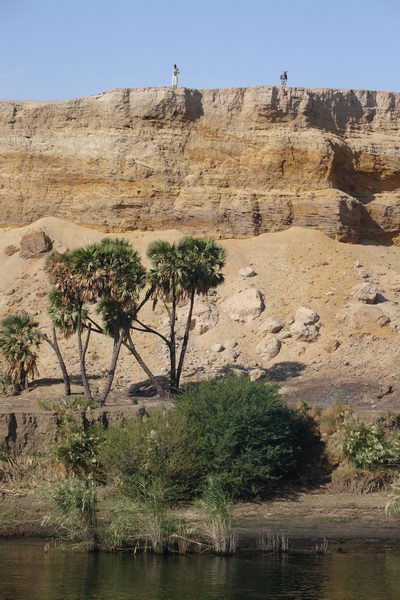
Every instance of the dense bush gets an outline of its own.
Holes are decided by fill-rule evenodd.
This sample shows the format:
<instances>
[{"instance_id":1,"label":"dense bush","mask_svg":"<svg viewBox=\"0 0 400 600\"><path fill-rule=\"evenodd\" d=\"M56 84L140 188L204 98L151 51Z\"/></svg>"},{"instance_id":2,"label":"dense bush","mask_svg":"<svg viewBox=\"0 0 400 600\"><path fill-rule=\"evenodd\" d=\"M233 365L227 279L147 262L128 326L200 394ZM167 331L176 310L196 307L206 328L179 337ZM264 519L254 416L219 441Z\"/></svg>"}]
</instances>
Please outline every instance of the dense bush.
<instances>
[{"instance_id":1,"label":"dense bush","mask_svg":"<svg viewBox=\"0 0 400 600\"><path fill-rule=\"evenodd\" d=\"M233 376L211 380L188 386L181 395L176 397L176 412L182 416L191 435L191 440L194 445L198 469L203 475L212 474L217 477L227 490L237 497L246 498L266 495L284 477L291 477L299 472L303 446L302 438L308 426L307 418L286 406L278 395L276 386L262 382L251 382L246 378L237 378Z\"/></svg>"},{"instance_id":2,"label":"dense bush","mask_svg":"<svg viewBox=\"0 0 400 600\"><path fill-rule=\"evenodd\" d=\"M181 417L174 411L153 410L151 414L151 418L142 420L135 418L130 419L123 423L111 426L106 433L105 442L101 445L100 458L105 473L118 482L123 492L136 500L139 492L143 485L150 485L155 481L163 488L166 498L170 500L182 499L191 496L199 481L199 474L196 470L196 463L189 433Z\"/></svg>"},{"instance_id":3,"label":"dense bush","mask_svg":"<svg viewBox=\"0 0 400 600\"><path fill-rule=\"evenodd\" d=\"M348 463L356 468L372 470L384 467L391 468L398 468L400 464L400 438L398 429L387 433L378 423L369 426L359 421L355 417L344 422L342 428L337 431L333 438L333 445L337 450L339 459L345 459Z\"/></svg>"},{"instance_id":4,"label":"dense bush","mask_svg":"<svg viewBox=\"0 0 400 600\"><path fill-rule=\"evenodd\" d=\"M174 398L174 410L155 414L147 421L133 420L123 425L112 426L106 435L106 443L102 446L101 456L106 472L110 472L133 491L142 477L163 479L170 498L190 497L197 494L208 475L212 475L230 493L237 498L247 498L264 496L274 488L280 480L298 475L313 453L319 454L321 449L319 439L312 427L312 419L287 407L279 397L276 386L258 382L251 382L246 378L226 377L187 386L183 392Z\"/></svg>"},{"instance_id":5,"label":"dense bush","mask_svg":"<svg viewBox=\"0 0 400 600\"><path fill-rule=\"evenodd\" d=\"M57 438L53 448L55 457L65 468L68 475L84 478L88 477L98 480L102 479L99 457L99 450L104 438L104 428L101 424L88 422L87 412L96 406L95 401L78 396L59 402L41 402L40 405L47 410L51 410L57 414L58 420Z\"/></svg>"}]
</instances>

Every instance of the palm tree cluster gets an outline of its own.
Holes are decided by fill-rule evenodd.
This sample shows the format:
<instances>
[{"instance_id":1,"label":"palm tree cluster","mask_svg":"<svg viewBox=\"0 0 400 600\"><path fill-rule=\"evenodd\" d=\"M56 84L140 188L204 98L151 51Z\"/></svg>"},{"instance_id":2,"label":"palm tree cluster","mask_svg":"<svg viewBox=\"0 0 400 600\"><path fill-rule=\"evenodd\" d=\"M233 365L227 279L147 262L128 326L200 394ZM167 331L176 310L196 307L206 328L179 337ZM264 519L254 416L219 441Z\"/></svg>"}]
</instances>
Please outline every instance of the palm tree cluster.
<instances>
[{"instance_id":1,"label":"palm tree cluster","mask_svg":"<svg viewBox=\"0 0 400 600\"><path fill-rule=\"evenodd\" d=\"M93 333L112 337L112 351L105 384L98 398L100 405L104 403L111 389L121 348L125 347L144 370L160 394L166 393L138 351L135 334L139 330L159 337L167 346L170 364L169 389L174 391L179 388L190 332L194 303L196 295L203 295L223 282L222 269L225 263L225 250L213 240L188 236L175 243L159 240L149 244L147 254L152 266L146 273L138 253L126 240L106 238L97 243L63 253L52 252L45 265L51 285L48 312L52 322L51 336L41 332L36 322L28 315L11 315L2 321L0 333L0 349L8 365L7 373L13 381L23 388L36 373L37 355L35 351L41 341L47 342L56 354L63 375L66 395L70 394L70 378L58 344L57 331L65 337L76 335L82 383L86 398L94 398L86 370L86 355ZM140 312L149 299L153 301L153 309L161 301L167 312L169 321L169 332L165 335L141 319ZM184 300L188 304L182 344L177 345L177 313ZM23 352L18 354L17 338L23 339ZM88 306L93 305L99 318L94 317Z\"/></svg>"},{"instance_id":2,"label":"palm tree cluster","mask_svg":"<svg viewBox=\"0 0 400 600\"><path fill-rule=\"evenodd\" d=\"M29 378L33 378L38 374L37 367L37 356L36 349L40 343L40 338L37 329L38 323L34 321L30 315L26 314L12 314L3 319L0 326L0 350L6 364L6 377L15 385L17 390L20 391L27 388Z\"/></svg>"}]
</instances>

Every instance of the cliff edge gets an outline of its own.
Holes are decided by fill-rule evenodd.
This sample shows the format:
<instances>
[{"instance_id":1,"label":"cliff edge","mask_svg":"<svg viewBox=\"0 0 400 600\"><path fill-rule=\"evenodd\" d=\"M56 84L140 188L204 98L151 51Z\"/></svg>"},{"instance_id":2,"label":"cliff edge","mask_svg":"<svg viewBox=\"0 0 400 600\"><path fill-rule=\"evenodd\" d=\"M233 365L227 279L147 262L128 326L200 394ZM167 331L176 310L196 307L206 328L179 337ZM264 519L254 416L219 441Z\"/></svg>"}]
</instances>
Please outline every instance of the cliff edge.
<instances>
[{"instance_id":1,"label":"cliff edge","mask_svg":"<svg viewBox=\"0 0 400 600\"><path fill-rule=\"evenodd\" d=\"M202 90L164 87L156 88L116 89L92 96L57 102L26 102L0 101L0 225L24 225L46 216L54 216L108 231L177 229L198 233L207 232L225 237L246 236L281 230L293 225L318 229L332 237L347 241L358 241L365 238L395 242L400 230L400 93L367 91L261 86L258 87Z\"/></svg>"}]
</instances>

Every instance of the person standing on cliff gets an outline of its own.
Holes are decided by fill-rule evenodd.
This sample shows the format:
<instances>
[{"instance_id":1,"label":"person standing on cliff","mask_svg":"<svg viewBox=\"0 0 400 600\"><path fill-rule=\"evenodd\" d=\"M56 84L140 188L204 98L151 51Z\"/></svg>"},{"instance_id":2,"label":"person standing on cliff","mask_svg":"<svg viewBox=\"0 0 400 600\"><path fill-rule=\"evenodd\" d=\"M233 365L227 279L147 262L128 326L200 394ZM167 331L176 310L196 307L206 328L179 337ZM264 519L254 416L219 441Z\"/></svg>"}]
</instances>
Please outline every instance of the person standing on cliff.
<instances>
[{"instance_id":1,"label":"person standing on cliff","mask_svg":"<svg viewBox=\"0 0 400 600\"><path fill-rule=\"evenodd\" d=\"M286 86L288 77L287 76L287 71L283 71L283 72L280 77L280 81L282 86Z\"/></svg>"},{"instance_id":2,"label":"person standing on cliff","mask_svg":"<svg viewBox=\"0 0 400 600\"><path fill-rule=\"evenodd\" d=\"M172 72L172 85L173 87L177 87L178 85L178 76L180 72L180 71L176 64L174 64Z\"/></svg>"}]
</instances>

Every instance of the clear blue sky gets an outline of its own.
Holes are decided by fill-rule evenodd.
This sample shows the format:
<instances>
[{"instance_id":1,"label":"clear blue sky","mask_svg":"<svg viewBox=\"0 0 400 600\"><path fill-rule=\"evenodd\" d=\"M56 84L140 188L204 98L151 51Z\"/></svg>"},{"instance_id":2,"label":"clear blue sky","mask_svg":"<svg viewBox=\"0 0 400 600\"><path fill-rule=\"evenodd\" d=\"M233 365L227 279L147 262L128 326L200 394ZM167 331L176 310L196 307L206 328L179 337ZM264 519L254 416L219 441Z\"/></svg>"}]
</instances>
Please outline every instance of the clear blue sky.
<instances>
[{"instance_id":1,"label":"clear blue sky","mask_svg":"<svg viewBox=\"0 0 400 600\"><path fill-rule=\"evenodd\" d=\"M400 86L399 51L400 17L400 0L196 0L0 0L0 99L63 99L96 93L112 88L169 85L171 66L176 62L181 70L180 84L187 87L204 88L276 84L283 69L288 70L290 86L378 89L399 91Z\"/></svg>"}]
</instances>

